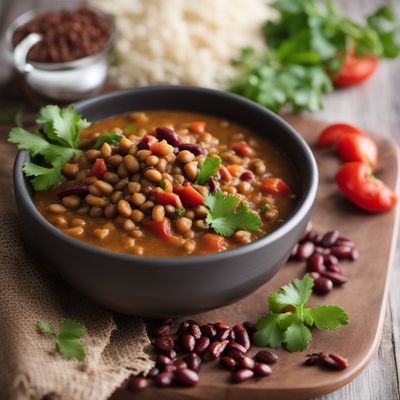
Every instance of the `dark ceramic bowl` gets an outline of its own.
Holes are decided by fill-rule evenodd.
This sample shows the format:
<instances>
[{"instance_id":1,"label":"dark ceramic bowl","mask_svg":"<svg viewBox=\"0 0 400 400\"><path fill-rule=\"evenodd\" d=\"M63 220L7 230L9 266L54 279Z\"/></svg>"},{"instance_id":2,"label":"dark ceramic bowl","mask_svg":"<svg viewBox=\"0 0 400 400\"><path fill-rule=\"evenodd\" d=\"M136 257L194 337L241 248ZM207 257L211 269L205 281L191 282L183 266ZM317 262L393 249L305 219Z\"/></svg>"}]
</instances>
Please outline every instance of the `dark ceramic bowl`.
<instances>
[{"instance_id":1,"label":"dark ceramic bowl","mask_svg":"<svg viewBox=\"0 0 400 400\"><path fill-rule=\"evenodd\" d=\"M316 195L318 178L316 162L308 146L295 130L278 116L262 107L241 97L223 92L191 87L166 86L162 87L148 87L111 93L77 103L77 108L89 121L93 121L133 110L167 109L182 110L212 114L237 122L257 132L275 145L289 160L297 176L298 186L298 204L291 216L275 231L250 244L220 253L170 258L119 254L88 245L63 233L44 219L35 207L32 187L22 173L22 164L30 158L25 151L18 153L14 168L14 183L16 200L22 223L23 233L28 246L39 254L53 270L81 292L110 310L147 317L164 317L191 314L227 305L247 295L271 279L288 258L292 249L306 227Z\"/></svg>"}]
</instances>

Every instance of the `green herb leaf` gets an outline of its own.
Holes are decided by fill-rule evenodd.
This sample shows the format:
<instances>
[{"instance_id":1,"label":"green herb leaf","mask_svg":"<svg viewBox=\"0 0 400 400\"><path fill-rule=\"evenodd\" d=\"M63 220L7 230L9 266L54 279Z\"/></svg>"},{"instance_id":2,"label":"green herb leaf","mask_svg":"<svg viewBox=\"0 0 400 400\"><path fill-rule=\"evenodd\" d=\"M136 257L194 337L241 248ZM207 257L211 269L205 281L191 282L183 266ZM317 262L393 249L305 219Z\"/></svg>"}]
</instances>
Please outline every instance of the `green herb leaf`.
<instances>
[{"instance_id":1,"label":"green herb leaf","mask_svg":"<svg viewBox=\"0 0 400 400\"><path fill-rule=\"evenodd\" d=\"M261 347L268 346L273 348L277 348L281 346L283 341L284 337L283 333L279 325L279 319L281 318L279 314L270 314L263 317L257 322L257 331L254 335L254 341L257 346Z\"/></svg>"},{"instance_id":2,"label":"green herb leaf","mask_svg":"<svg viewBox=\"0 0 400 400\"><path fill-rule=\"evenodd\" d=\"M184 216L185 212L185 209L183 208L177 208L174 213L175 217L180 217Z\"/></svg>"},{"instance_id":3,"label":"green herb leaf","mask_svg":"<svg viewBox=\"0 0 400 400\"><path fill-rule=\"evenodd\" d=\"M281 287L277 293L276 298L277 303L281 305L283 309L287 305L301 306L307 303L311 295L314 282L310 275L306 274L302 279L294 279L292 283Z\"/></svg>"},{"instance_id":4,"label":"green herb leaf","mask_svg":"<svg viewBox=\"0 0 400 400\"><path fill-rule=\"evenodd\" d=\"M343 311L340 307L334 306L319 306L313 308L309 310L310 314L313 319L315 326L319 329L337 330L340 325L348 325L348 317L347 313Z\"/></svg>"},{"instance_id":5,"label":"green herb leaf","mask_svg":"<svg viewBox=\"0 0 400 400\"><path fill-rule=\"evenodd\" d=\"M162 180L159 185L163 190L165 190L167 186L167 184L165 180Z\"/></svg>"},{"instance_id":6,"label":"green herb leaf","mask_svg":"<svg viewBox=\"0 0 400 400\"><path fill-rule=\"evenodd\" d=\"M56 333L53 326L49 323L46 322L42 320L38 320L37 322L37 326L41 331L41 332L50 334L55 335Z\"/></svg>"},{"instance_id":7,"label":"green herb leaf","mask_svg":"<svg viewBox=\"0 0 400 400\"><path fill-rule=\"evenodd\" d=\"M288 327L284 333L284 337L283 341L284 341L286 345L286 349L291 352L298 351L302 351L308 348L309 344L311 341L312 335L310 331L304 324L299 321L296 321Z\"/></svg>"},{"instance_id":8,"label":"green herb leaf","mask_svg":"<svg viewBox=\"0 0 400 400\"><path fill-rule=\"evenodd\" d=\"M203 185L207 183L209 179L210 178L215 174L218 168L221 163L221 158L217 156L212 158L207 156L200 168L197 177L196 184L201 185Z\"/></svg>"},{"instance_id":9,"label":"green herb leaf","mask_svg":"<svg viewBox=\"0 0 400 400\"><path fill-rule=\"evenodd\" d=\"M97 149L99 148L106 142L110 144L114 144L119 142L122 138L123 137L120 133L105 132L98 137L94 145L94 148Z\"/></svg>"},{"instance_id":10,"label":"green herb leaf","mask_svg":"<svg viewBox=\"0 0 400 400\"><path fill-rule=\"evenodd\" d=\"M130 132L135 132L137 129L137 127L133 125L130 124L126 126L123 129L124 131L129 133Z\"/></svg>"},{"instance_id":11,"label":"green herb leaf","mask_svg":"<svg viewBox=\"0 0 400 400\"><path fill-rule=\"evenodd\" d=\"M268 204L264 204L260 209L260 212L263 213L264 213L270 210L270 206Z\"/></svg>"},{"instance_id":12,"label":"green herb leaf","mask_svg":"<svg viewBox=\"0 0 400 400\"><path fill-rule=\"evenodd\" d=\"M255 212L251 210L247 203L242 202L235 196L231 194L226 195L224 192L215 192L206 194L204 202L205 205L208 209L208 214L206 218L206 223L213 228L215 232L224 236L230 236L236 231L234 230L243 229L253 231L257 230L261 225L261 221L259 217Z\"/></svg>"}]
</instances>

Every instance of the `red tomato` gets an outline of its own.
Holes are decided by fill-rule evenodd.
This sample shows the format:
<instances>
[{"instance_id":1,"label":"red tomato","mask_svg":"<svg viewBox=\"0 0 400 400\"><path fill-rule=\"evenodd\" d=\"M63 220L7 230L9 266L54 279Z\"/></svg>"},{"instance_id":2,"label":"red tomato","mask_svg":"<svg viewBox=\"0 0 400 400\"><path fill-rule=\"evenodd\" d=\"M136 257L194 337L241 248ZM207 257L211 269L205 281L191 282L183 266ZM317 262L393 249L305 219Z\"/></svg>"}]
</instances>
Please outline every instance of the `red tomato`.
<instances>
[{"instance_id":1,"label":"red tomato","mask_svg":"<svg viewBox=\"0 0 400 400\"><path fill-rule=\"evenodd\" d=\"M181 208L182 205L180 200L177 194L160 190L156 191L152 191L155 196L156 203L163 205L172 205L176 208Z\"/></svg>"},{"instance_id":2,"label":"red tomato","mask_svg":"<svg viewBox=\"0 0 400 400\"><path fill-rule=\"evenodd\" d=\"M178 237L174 236L172 232L171 221L167 218L162 219L164 220L158 221L152 220L148 220L144 222L144 226L151 232L159 237L165 241L173 245L178 245L182 242Z\"/></svg>"},{"instance_id":3,"label":"red tomato","mask_svg":"<svg viewBox=\"0 0 400 400\"><path fill-rule=\"evenodd\" d=\"M193 207L204 204L204 199L202 195L195 189L191 186L187 185L180 188L175 188L175 192L179 197L182 202L184 207Z\"/></svg>"},{"instance_id":4,"label":"red tomato","mask_svg":"<svg viewBox=\"0 0 400 400\"><path fill-rule=\"evenodd\" d=\"M241 156L246 157L253 155L253 149L246 143L236 143L231 146L231 149L235 151L235 153Z\"/></svg>"},{"instance_id":5,"label":"red tomato","mask_svg":"<svg viewBox=\"0 0 400 400\"><path fill-rule=\"evenodd\" d=\"M97 158L94 163L91 170L91 176L95 176L99 179L102 179L104 175L108 170L104 159L100 158Z\"/></svg>"},{"instance_id":6,"label":"red tomato","mask_svg":"<svg viewBox=\"0 0 400 400\"><path fill-rule=\"evenodd\" d=\"M189 130L192 132L197 133L201 133L205 132L207 124L203 121L194 121L196 122L192 122L189 126Z\"/></svg>"},{"instance_id":7,"label":"red tomato","mask_svg":"<svg viewBox=\"0 0 400 400\"><path fill-rule=\"evenodd\" d=\"M263 180L261 188L264 193L272 194L277 195L288 195L292 192L291 191L289 187L283 180L279 178L274 178L268 177Z\"/></svg>"},{"instance_id":8,"label":"red tomato","mask_svg":"<svg viewBox=\"0 0 400 400\"><path fill-rule=\"evenodd\" d=\"M319 136L317 140L317 145L321 147L329 147L337 144L338 140L344 135L349 133L354 134L361 135L365 135L365 133L357 128L351 125L344 123L338 123L330 125L324 129L322 131Z\"/></svg>"},{"instance_id":9,"label":"red tomato","mask_svg":"<svg viewBox=\"0 0 400 400\"><path fill-rule=\"evenodd\" d=\"M218 252L224 250L226 247L226 242L224 237L220 235L211 233L206 233L201 237L204 247L205 251L210 252Z\"/></svg>"},{"instance_id":10,"label":"red tomato","mask_svg":"<svg viewBox=\"0 0 400 400\"><path fill-rule=\"evenodd\" d=\"M378 161L378 150L376 145L374 141L367 136L355 135L350 133L342 136L339 140L337 144L337 151L341 159L346 162L357 161L362 162L369 165L373 170L376 166Z\"/></svg>"},{"instance_id":11,"label":"red tomato","mask_svg":"<svg viewBox=\"0 0 400 400\"><path fill-rule=\"evenodd\" d=\"M379 62L378 58L372 55L361 57L356 56L353 52L349 52L344 63L339 72L337 76L332 79L333 83L336 87L346 87L358 84L366 80L373 74L377 67Z\"/></svg>"},{"instance_id":12,"label":"red tomato","mask_svg":"<svg viewBox=\"0 0 400 400\"><path fill-rule=\"evenodd\" d=\"M397 195L379 179L373 176L371 168L366 164L359 162L350 162L344 164L339 171L336 177L336 181L339 188L349 200L364 210L375 213L386 211L392 209L397 202Z\"/></svg>"}]
</instances>

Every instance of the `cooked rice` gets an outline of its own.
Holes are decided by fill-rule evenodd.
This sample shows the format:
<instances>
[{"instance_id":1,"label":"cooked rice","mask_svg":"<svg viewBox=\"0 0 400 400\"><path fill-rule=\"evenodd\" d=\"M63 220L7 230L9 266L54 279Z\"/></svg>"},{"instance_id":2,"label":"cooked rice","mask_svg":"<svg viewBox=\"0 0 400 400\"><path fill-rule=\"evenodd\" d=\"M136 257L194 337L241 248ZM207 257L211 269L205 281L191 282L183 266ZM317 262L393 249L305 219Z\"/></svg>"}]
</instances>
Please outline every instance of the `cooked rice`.
<instances>
[{"instance_id":1,"label":"cooked rice","mask_svg":"<svg viewBox=\"0 0 400 400\"><path fill-rule=\"evenodd\" d=\"M241 48L248 46L263 48L261 26L270 15L266 4L267 0L91 0L92 4L115 16L118 34L115 51L117 64L111 68L111 77L122 87L140 86L151 84L189 84L210 87L224 87L226 81L234 75L234 69L229 62L238 55Z\"/></svg>"}]
</instances>

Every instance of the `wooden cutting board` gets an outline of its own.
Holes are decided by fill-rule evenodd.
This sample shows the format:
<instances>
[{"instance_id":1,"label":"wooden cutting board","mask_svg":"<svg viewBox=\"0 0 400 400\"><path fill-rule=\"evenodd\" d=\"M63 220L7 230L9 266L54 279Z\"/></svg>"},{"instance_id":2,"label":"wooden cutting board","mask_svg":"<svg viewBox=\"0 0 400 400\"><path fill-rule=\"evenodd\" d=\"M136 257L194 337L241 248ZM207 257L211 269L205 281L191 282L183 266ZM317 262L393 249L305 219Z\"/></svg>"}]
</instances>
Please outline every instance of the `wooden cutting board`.
<instances>
[{"instance_id":1,"label":"wooden cutting board","mask_svg":"<svg viewBox=\"0 0 400 400\"><path fill-rule=\"evenodd\" d=\"M312 296L310 305L339 305L349 313L350 324L336 332L313 330L313 339L308 352L290 353L283 350L276 350L280 360L273 367L273 374L269 377L238 384L229 383L230 372L220 368L215 361L202 364L199 384L193 388L175 388L162 389L151 387L140 393L135 393L135 399L150 400L159 397L164 400L173 399L218 399L241 400L245 398L255 400L276 399L299 400L317 396L336 390L354 379L366 366L377 351L379 346L384 318L390 271L398 229L399 207L391 212L377 215L370 215L358 209L343 198L338 191L334 179L340 163L332 149L316 149L313 144L318 134L326 124L308 117L291 117L287 120L295 127L311 146L316 157L320 174L320 181L316 204L311 219L316 229L322 232L338 228L342 234L355 240L361 256L356 262L345 262L341 264L349 281L341 288L336 288L325 297ZM268 293L304 274L305 263L288 262L271 281L249 296L234 304L217 310L189 317L203 323L223 320L233 325L248 320L254 322L267 311L266 298ZM393 141L380 137L374 137L379 147L379 168L376 174L393 188L399 189L399 156L397 147ZM305 354L314 351L335 352L349 359L350 367L343 371L326 371L316 367L304 367ZM132 399L132 393L120 388L113 396L113 400ZM258 350L253 348L251 355Z\"/></svg>"}]
</instances>

